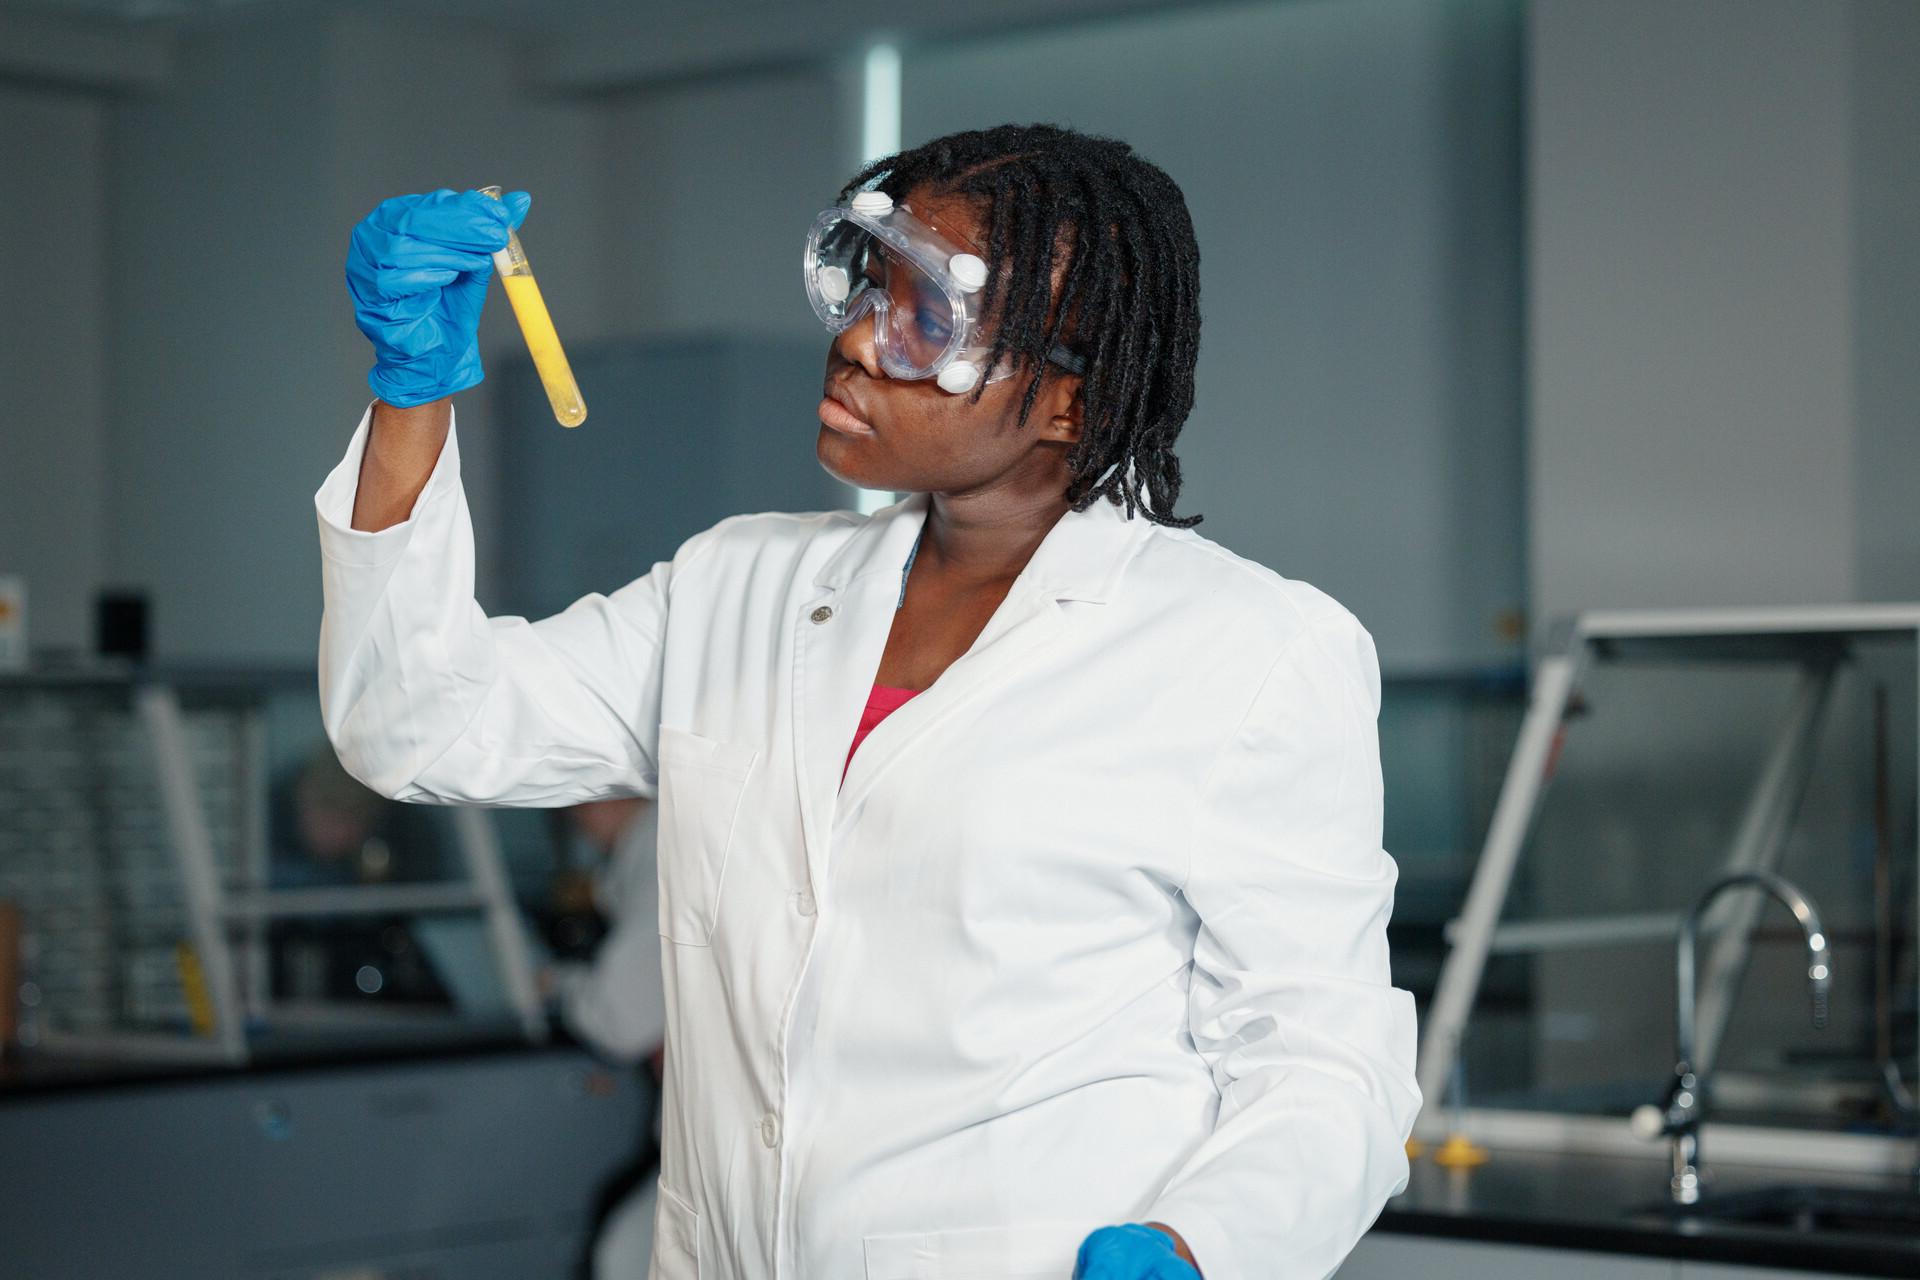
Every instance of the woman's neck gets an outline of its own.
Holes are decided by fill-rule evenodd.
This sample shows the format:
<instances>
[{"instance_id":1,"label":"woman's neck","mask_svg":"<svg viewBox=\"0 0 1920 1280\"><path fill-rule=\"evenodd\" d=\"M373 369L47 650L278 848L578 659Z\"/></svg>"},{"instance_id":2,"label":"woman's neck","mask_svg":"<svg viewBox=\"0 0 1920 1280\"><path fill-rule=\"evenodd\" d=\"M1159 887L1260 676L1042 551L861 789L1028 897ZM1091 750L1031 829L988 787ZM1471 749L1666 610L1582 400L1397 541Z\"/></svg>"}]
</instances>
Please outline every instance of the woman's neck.
<instances>
[{"instance_id":1,"label":"woman's neck","mask_svg":"<svg viewBox=\"0 0 1920 1280\"><path fill-rule=\"evenodd\" d=\"M917 571L924 563L940 576L969 583L1003 582L1018 576L1049 531L1070 508L1058 488L1045 495L987 492L963 495L932 494L926 525L914 566Z\"/></svg>"}]
</instances>

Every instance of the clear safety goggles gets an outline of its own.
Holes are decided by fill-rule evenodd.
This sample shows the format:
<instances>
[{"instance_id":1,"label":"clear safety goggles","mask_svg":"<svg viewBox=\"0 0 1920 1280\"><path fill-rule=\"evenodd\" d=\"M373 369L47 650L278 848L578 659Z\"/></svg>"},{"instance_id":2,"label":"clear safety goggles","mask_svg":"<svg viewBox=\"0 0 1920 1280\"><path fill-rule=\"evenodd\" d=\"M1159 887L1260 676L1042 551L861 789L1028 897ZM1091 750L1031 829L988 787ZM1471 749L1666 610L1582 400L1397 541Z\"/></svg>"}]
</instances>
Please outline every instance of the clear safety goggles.
<instances>
[{"instance_id":1,"label":"clear safety goggles","mask_svg":"<svg viewBox=\"0 0 1920 1280\"><path fill-rule=\"evenodd\" d=\"M989 270L982 256L937 231L881 190L856 194L849 204L820 213L808 237L803 267L807 292L815 313L833 333L842 333L872 311L878 360L887 376L909 380L934 378L942 389L958 395L1011 376L1019 370L1007 359L989 371L983 367L991 351L991 338L982 333L981 301ZM1085 371L1084 359L1056 344L1047 360L1077 374Z\"/></svg>"}]
</instances>

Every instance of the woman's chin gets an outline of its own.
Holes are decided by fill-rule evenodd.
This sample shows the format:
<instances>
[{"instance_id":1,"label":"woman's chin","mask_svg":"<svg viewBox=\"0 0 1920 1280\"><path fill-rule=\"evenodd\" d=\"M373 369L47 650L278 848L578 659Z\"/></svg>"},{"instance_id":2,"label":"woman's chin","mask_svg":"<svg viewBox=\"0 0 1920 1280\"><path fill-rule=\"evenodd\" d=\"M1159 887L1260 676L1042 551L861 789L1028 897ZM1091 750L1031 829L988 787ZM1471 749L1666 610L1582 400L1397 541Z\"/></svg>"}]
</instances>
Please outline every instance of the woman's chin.
<instances>
[{"instance_id":1,"label":"woman's chin","mask_svg":"<svg viewBox=\"0 0 1920 1280\"><path fill-rule=\"evenodd\" d=\"M868 469L858 465L854 456L861 441L822 425L816 444L816 457L822 467L837 480L857 488L885 488L884 482L868 473Z\"/></svg>"}]
</instances>

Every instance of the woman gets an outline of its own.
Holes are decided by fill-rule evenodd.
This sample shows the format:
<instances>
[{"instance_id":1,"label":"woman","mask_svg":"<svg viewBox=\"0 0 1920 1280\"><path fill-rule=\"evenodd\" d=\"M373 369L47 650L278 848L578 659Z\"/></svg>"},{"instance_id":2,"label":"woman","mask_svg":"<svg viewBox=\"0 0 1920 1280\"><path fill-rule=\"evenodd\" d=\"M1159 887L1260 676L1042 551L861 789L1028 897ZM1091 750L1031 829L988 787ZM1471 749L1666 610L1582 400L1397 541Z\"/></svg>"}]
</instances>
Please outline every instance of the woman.
<instances>
[{"instance_id":1,"label":"woman","mask_svg":"<svg viewBox=\"0 0 1920 1280\"><path fill-rule=\"evenodd\" d=\"M846 512L736 516L697 536L635 583L539 622L485 617L472 600L472 544L447 396L480 380L473 334L491 251L527 208L449 191L386 202L356 230L347 270L361 326L376 345L375 403L317 498L327 579L320 669L326 726L346 765L383 794L425 802L549 805L657 791L668 1055L654 1277L928 1278L1244 1279L1329 1275L1407 1175L1403 1144L1417 1109L1412 998L1391 986L1385 934L1396 870L1380 844L1376 661L1367 633L1334 601L1209 543L1173 512L1181 481L1172 446L1191 404L1198 331L1196 245L1179 188L1122 144L1043 125L957 134L875 163L851 182L808 239L808 294L830 329L817 457L845 481L910 496L868 518Z\"/></svg>"}]
</instances>

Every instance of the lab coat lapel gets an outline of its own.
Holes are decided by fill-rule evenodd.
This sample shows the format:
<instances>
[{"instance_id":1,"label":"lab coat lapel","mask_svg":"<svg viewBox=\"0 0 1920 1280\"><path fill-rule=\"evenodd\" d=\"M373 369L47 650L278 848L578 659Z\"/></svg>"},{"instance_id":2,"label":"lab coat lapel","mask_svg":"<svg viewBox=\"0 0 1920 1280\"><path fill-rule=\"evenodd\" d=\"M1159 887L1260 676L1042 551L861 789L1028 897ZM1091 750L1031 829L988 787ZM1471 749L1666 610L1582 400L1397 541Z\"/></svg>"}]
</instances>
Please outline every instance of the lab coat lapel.
<instances>
[{"instance_id":1,"label":"lab coat lapel","mask_svg":"<svg viewBox=\"0 0 1920 1280\"><path fill-rule=\"evenodd\" d=\"M927 512L927 496L917 493L870 516L814 578L814 590L791 620L795 630L793 679L795 775L799 783L801 815L810 878L818 893L824 887L828 842L848 752L879 667L899 597L903 571ZM819 622L813 620L823 609L832 611Z\"/></svg>"},{"instance_id":2,"label":"lab coat lapel","mask_svg":"<svg viewBox=\"0 0 1920 1280\"><path fill-rule=\"evenodd\" d=\"M976 696L994 687L1035 651L1058 637L1065 623L1057 601L1029 583L1016 582L971 647L928 688L888 716L873 729L853 757L838 799L837 817L852 814L892 764L939 723Z\"/></svg>"},{"instance_id":3,"label":"lab coat lapel","mask_svg":"<svg viewBox=\"0 0 1920 1280\"><path fill-rule=\"evenodd\" d=\"M835 804L836 821L854 813L891 766L942 721L972 699L1002 684L1038 651L1064 638L1072 629L1062 601L1105 604L1144 535L1147 522L1139 516L1130 521L1103 499L1084 512L1067 512L1049 532L971 647L930 686L878 724L854 755Z\"/></svg>"}]
</instances>

